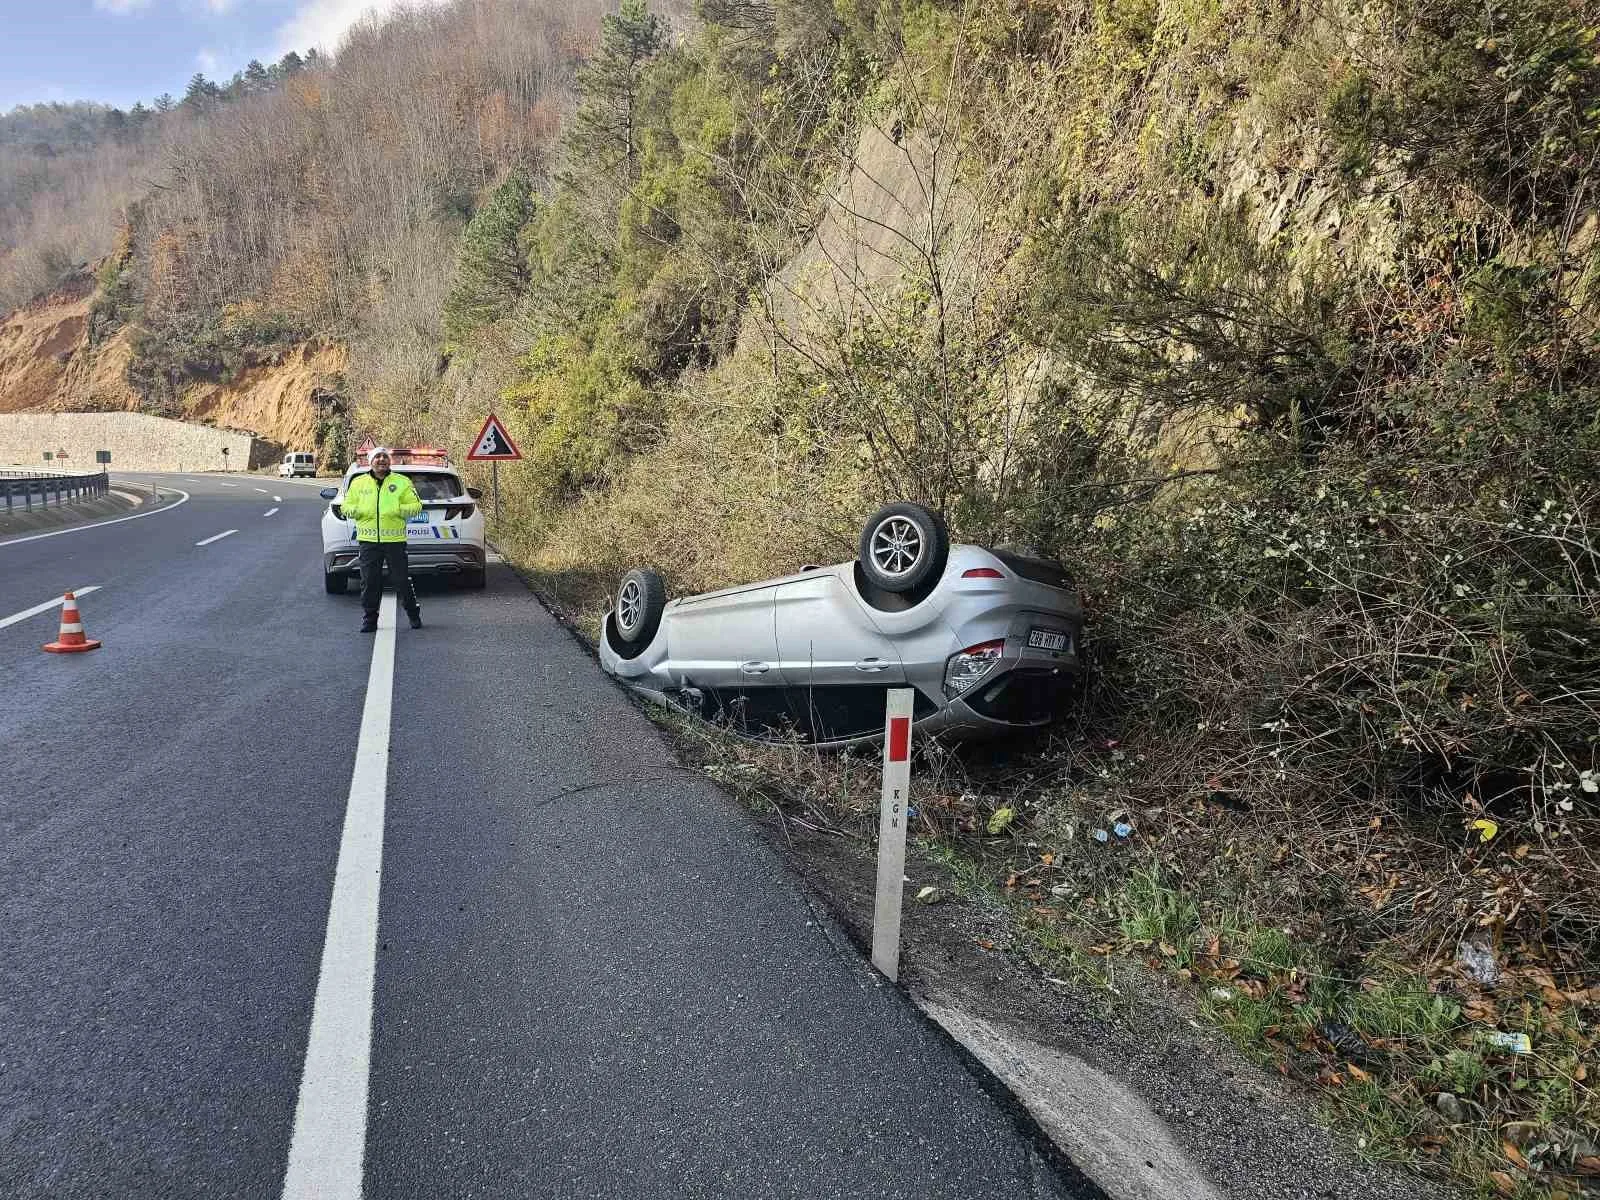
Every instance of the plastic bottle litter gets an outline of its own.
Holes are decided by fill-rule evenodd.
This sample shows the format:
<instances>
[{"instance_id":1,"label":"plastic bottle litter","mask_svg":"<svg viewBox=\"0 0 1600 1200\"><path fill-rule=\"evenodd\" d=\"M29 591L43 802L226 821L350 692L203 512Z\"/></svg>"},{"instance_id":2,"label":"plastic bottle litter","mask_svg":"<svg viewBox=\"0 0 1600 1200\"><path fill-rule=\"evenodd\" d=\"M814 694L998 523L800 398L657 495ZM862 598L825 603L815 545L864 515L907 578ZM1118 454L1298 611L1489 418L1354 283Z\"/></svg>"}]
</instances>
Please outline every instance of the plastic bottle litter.
<instances>
[{"instance_id":1,"label":"plastic bottle litter","mask_svg":"<svg viewBox=\"0 0 1600 1200\"><path fill-rule=\"evenodd\" d=\"M1131 825L1125 822L1119 822L1113 826L1113 830L1119 838L1126 838L1131 835L1133 828Z\"/></svg>"},{"instance_id":2,"label":"plastic bottle litter","mask_svg":"<svg viewBox=\"0 0 1600 1200\"><path fill-rule=\"evenodd\" d=\"M1530 1036L1525 1033L1512 1033L1495 1031L1487 1034L1486 1039L1490 1045L1506 1050L1518 1055L1532 1054L1532 1046Z\"/></svg>"},{"instance_id":3,"label":"plastic bottle litter","mask_svg":"<svg viewBox=\"0 0 1600 1200\"><path fill-rule=\"evenodd\" d=\"M1096 829L1092 831L1092 837L1097 841L1103 843L1108 842L1109 838L1109 834L1103 829Z\"/></svg>"}]
</instances>

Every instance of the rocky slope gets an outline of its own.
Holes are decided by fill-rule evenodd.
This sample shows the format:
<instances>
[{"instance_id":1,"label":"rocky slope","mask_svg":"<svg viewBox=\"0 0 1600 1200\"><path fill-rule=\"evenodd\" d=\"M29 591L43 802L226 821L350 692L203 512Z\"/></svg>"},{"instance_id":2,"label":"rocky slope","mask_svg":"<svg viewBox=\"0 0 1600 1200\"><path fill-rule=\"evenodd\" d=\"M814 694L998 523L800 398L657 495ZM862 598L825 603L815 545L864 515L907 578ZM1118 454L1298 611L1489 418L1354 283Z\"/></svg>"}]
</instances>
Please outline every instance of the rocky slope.
<instances>
[{"instance_id":1,"label":"rocky slope","mask_svg":"<svg viewBox=\"0 0 1600 1200\"><path fill-rule=\"evenodd\" d=\"M90 340L92 285L86 282L69 286L16 310L0 322L0 413L110 411L144 411L147 405L127 377L133 351L130 331L125 328L96 345ZM192 381L179 393L180 412L164 414L231 429L244 430L285 447L311 447L316 441L317 397L337 390L348 357L342 344L314 339L278 352L267 361L244 368L230 379Z\"/></svg>"}]
</instances>

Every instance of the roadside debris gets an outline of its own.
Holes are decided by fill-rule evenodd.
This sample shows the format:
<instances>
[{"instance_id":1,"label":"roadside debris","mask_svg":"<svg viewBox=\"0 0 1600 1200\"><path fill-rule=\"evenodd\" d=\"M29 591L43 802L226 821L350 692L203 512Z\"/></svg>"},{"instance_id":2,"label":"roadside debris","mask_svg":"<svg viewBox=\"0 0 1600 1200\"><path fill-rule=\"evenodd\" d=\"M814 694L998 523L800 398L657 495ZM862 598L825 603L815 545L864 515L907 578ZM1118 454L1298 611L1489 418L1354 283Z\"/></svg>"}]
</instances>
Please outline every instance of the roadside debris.
<instances>
[{"instance_id":1,"label":"roadside debris","mask_svg":"<svg viewBox=\"0 0 1600 1200\"><path fill-rule=\"evenodd\" d=\"M1457 963L1473 981L1486 987L1494 987L1502 981L1503 974L1497 962L1492 948L1464 938L1457 945Z\"/></svg>"},{"instance_id":2,"label":"roadside debris","mask_svg":"<svg viewBox=\"0 0 1600 1200\"><path fill-rule=\"evenodd\" d=\"M1527 1055L1532 1053L1531 1039L1527 1033L1512 1033L1497 1031L1492 1031L1485 1035L1487 1042L1494 1047L1506 1050L1517 1055Z\"/></svg>"}]
</instances>

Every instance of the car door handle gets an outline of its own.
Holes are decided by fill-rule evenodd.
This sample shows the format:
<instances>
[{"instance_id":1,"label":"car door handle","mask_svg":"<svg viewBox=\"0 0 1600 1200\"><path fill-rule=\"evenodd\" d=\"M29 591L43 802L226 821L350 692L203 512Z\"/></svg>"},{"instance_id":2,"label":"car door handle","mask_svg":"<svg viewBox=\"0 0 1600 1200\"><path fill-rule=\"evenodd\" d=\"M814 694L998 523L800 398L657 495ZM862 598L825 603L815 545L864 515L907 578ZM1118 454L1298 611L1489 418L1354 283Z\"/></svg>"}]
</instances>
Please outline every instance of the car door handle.
<instances>
[{"instance_id":1,"label":"car door handle","mask_svg":"<svg viewBox=\"0 0 1600 1200\"><path fill-rule=\"evenodd\" d=\"M755 661L750 661L742 664L740 669L743 674L763 674L770 670L770 664L765 662Z\"/></svg>"},{"instance_id":2,"label":"car door handle","mask_svg":"<svg viewBox=\"0 0 1600 1200\"><path fill-rule=\"evenodd\" d=\"M856 670L864 672L878 672L888 669L889 663L874 657L857 661L854 665Z\"/></svg>"}]
</instances>

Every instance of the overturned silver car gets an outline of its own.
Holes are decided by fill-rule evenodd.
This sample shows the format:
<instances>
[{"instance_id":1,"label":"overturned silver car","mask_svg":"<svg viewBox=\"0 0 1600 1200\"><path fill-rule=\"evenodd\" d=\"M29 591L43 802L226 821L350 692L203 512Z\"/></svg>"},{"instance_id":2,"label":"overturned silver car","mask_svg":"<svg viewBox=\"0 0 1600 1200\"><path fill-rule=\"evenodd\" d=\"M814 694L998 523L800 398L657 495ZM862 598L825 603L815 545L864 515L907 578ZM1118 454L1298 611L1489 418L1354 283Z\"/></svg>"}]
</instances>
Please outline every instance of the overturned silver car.
<instances>
[{"instance_id":1,"label":"overturned silver car","mask_svg":"<svg viewBox=\"0 0 1600 1200\"><path fill-rule=\"evenodd\" d=\"M668 601L657 572L641 568L625 574L605 623L599 654L604 670L644 695L760 738L797 738L834 747L882 735L887 689L913 687L918 730L970 737L1014 732L1049 724L1069 702L1078 674L1083 608L1066 572L1054 562L974 545L950 544L943 520L921 505L899 503L886 506L865 523L857 560L781 578Z\"/></svg>"}]
</instances>

